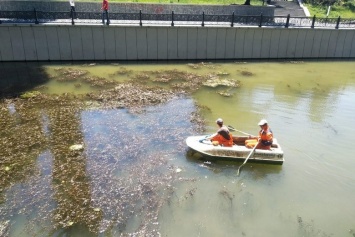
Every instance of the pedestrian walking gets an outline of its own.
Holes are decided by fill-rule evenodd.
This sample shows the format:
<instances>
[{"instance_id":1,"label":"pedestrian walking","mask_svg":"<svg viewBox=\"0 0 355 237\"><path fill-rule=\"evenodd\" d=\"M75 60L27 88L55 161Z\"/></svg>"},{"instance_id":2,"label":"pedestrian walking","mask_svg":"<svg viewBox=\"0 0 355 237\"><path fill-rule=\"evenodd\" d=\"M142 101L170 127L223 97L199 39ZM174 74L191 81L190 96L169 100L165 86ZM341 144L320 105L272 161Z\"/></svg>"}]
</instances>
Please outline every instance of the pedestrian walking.
<instances>
[{"instance_id":1,"label":"pedestrian walking","mask_svg":"<svg viewBox=\"0 0 355 237\"><path fill-rule=\"evenodd\" d=\"M102 6L101 10L102 8L102 24L105 24L105 15L106 17L106 24L109 25L110 23L108 12L109 8L108 0L103 0Z\"/></svg>"},{"instance_id":2,"label":"pedestrian walking","mask_svg":"<svg viewBox=\"0 0 355 237\"><path fill-rule=\"evenodd\" d=\"M74 0L69 0L70 6L70 15L72 19L75 18L76 18L76 16L75 5Z\"/></svg>"}]
</instances>

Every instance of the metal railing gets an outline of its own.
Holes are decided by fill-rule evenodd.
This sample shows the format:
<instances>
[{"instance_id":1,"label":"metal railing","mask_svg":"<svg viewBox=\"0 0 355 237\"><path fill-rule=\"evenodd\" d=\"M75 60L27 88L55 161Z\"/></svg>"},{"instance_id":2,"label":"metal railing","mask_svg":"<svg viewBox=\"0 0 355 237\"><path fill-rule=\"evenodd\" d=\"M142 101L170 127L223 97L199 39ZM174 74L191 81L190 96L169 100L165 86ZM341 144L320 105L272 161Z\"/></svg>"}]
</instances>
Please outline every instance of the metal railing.
<instances>
[{"instance_id":1,"label":"metal railing","mask_svg":"<svg viewBox=\"0 0 355 237\"><path fill-rule=\"evenodd\" d=\"M171 14L159 14L143 13L140 11L136 13L117 13L109 12L110 23L115 25L126 24L137 24L141 26L146 25L168 25L173 26L180 25L217 26L231 26L229 27L242 26L273 27L296 28L335 28L333 29L355 28L355 19L329 18L307 17L275 16L268 16L258 15L252 16L248 15L235 15L234 13L227 15L202 14L183 14L171 12ZM75 12L75 14L71 12L50 12L38 11L35 9L32 11L0 11L0 24L14 23L19 24L70 24L74 25L79 24L102 24L102 12Z\"/></svg>"}]
</instances>

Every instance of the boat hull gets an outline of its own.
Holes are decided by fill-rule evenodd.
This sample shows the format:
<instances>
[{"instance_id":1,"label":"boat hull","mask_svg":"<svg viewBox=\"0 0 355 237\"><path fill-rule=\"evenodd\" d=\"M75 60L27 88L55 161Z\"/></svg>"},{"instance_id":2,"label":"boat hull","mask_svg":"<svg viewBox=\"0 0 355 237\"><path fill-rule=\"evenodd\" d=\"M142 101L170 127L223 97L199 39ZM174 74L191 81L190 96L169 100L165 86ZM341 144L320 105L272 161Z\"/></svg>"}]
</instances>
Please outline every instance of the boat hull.
<instances>
[{"instance_id":1,"label":"boat hull","mask_svg":"<svg viewBox=\"0 0 355 237\"><path fill-rule=\"evenodd\" d=\"M248 156L252 150L248 148L243 145L235 145L232 147L215 146L208 140L202 140L207 136L191 136L186 139L186 143L188 147L197 152L202 154L201 158L211 160L219 160L240 161L244 161ZM269 150L257 149L248 160L248 162L268 163L277 164L283 164L284 160L283 156L283 152L281 148L276 139L274 139L273 147Z\"/></svg>"}]
</instances>

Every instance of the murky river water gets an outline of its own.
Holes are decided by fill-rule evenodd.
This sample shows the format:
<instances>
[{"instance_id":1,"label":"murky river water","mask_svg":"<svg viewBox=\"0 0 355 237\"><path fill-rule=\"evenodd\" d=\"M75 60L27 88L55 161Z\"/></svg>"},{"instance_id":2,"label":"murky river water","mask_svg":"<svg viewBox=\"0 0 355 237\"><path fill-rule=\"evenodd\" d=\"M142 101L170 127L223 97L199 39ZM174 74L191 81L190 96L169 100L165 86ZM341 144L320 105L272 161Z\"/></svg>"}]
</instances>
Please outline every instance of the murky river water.
<instances>
[{"instance_id":1,"label":"murky river water","mask_svg":"<svg viewBox=\"0 0 355 237\"><path fill-rule=\"evenodd\" d=\"M138 81L147 86L177 87L172 82L164 83L169 74L190 75L193 81L199 75L240 82L239 87L220 86L216 87L201 86L191 91L185 87L187 93L178 93L163 103L132 108L108 105L104 99L86 103L79 109L64 102L47 106L28 106L32 101L2 100L1 105L2 122L0 164L2 178L0 216L2 234L12 236L245 236L355 236L355 161L352 148L355 143L355 105L355 62L292 62L288 63L235 63L118 65L114 64L79 65L57 65L13 66L13 70L3 63L1 81L3 88L12 86L11 81L15 79L44 94L69 94L84 95L103 88L90 86L88 81L96 83L104 78L118 82ZM257 121L266 118L284 151L284 165L246 164L238 177L236 171L240 163L213 162L205 163L188 156L185 138L200 132L195 114L197 110L205 120L205 134L212 134L217 128L214 121L221 116L225 123L248 133L256 134L258 130ZM68 148L82 143L85 149L74 151ZM159 74L160 81L154 81L154 75L163 71L168 75Z\"/></svg>"}]
</instances>

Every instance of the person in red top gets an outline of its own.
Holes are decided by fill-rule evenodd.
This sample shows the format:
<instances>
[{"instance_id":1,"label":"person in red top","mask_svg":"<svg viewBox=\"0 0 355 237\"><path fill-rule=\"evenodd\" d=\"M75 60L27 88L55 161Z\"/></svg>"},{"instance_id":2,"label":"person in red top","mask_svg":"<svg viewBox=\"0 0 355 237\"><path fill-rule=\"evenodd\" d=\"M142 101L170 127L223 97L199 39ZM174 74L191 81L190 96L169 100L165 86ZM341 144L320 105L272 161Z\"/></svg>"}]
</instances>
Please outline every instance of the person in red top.
<instances>
[{"instance_id":1,"label":"person in red top","mask_svg":"<svg viewBox=\"0 0 355 237\"><path fill-rule=\"evenodd\" d=\"M230 147L233 146L233 138L231 133L230 133L228 128L224 125L223 124L223 120L220 118L216 120L216 122L219 127L219 128L216 135L215 135L211 138L210 139L214 145L218 145Z\"/></svg>"},{"instance_id":2,"label":"person in red top","mask_svg":"<svg viewBox=\"0 0 355 237\"><path fill-rule=\"evenodd\" d=\"M108 12L109 8L108 0L103 0L102 6L101 10L102 8L102 23L105 24L105 14L106 16L106 24L109 25L110 23Z\"/></svg>"},{"instance_id":3,"label":"person in red top","mask_svg":"<svg viewBox=\"0 0 355 237\"><path fill-rule=\"evenodd\" d=\"M249 148L251 148L255 146L256 145L257 146L256 149L261 149L270 150L271 146L273 142L273 133L270 128L266 120L264 119L263 119L257 124L259 125L261 129L259 132L259 136L257 137L249 136L249 139L245 141L245 146Z\"/></svg>"}]
</instances>

